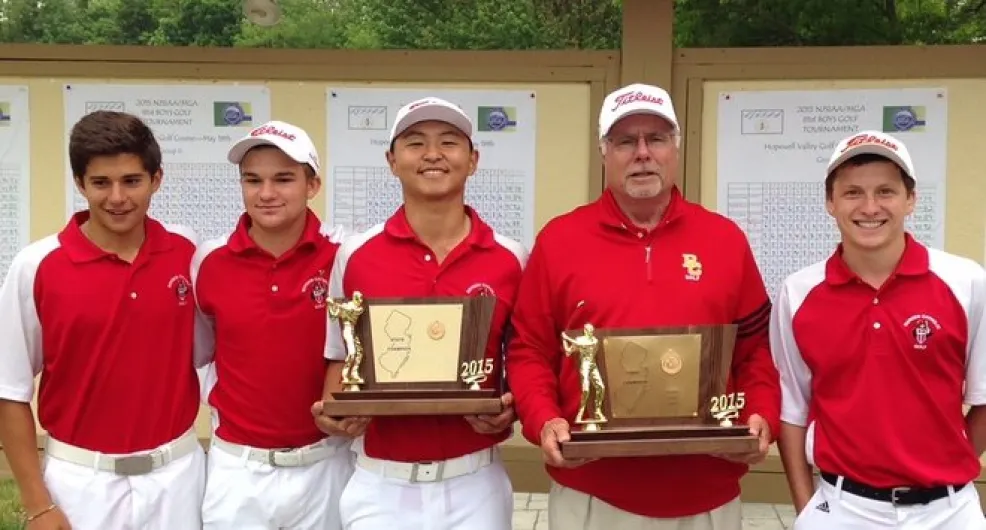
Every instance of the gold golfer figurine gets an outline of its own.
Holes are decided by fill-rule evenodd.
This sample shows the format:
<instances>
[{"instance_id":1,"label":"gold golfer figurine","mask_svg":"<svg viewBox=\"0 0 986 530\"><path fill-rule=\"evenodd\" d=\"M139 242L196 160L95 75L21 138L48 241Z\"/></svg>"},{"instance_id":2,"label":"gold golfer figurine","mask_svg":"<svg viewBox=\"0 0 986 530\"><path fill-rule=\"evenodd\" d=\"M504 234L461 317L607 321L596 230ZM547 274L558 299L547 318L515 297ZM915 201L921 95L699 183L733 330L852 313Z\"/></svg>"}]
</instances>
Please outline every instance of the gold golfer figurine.
<instances>
[{"instance_id":1,"label":"gold golfer figurine","mask_svg":"<svg viewBox=\"0 0 986 530\"><path fill-rule=\"evenodd\" d=\"M355 326L365 309L361 292L355 290L351 301L340 302L329 298L327 304L330 318L340 321L342 325L343 338L347 352L342 373L342 381L345 391L358 391L360 385L365 382L358 373L363 359L363 349L360 340L355 331Z\"/></svg>"},{"instance_id":2,"label":"gold golfer figurine","mask_svg":"<svg viewBox=\"0 0 986 530\"><path fill-rule=\"evenodd\" d=\"M603 412L605 385L601 376L596 359L599 343L594 334L594 326L590 323L585 323L583 333L574 339L563 332L562 337L565 354L568 358L574 353L578 354L579 371L582 391L580 405L575 422L585 426L586 431L599 431L599 424L608 422ZM591 390L593 395L592 419L584 418Z\"/></svg>"}]
</instances>

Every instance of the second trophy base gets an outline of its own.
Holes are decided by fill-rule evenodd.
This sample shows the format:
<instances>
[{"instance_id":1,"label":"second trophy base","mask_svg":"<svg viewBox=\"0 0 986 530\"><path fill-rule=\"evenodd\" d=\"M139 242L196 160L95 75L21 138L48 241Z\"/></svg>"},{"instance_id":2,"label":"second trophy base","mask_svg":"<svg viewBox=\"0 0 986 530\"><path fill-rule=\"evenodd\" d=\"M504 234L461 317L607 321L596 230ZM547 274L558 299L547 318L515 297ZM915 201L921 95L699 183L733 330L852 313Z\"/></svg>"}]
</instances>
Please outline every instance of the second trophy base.
<instances>
[{"instance_id":1,"label":"second trophy base","mask_svg":"<svg viewBox=\"0 0 986 530\"><path fill-rule=\"evenodd\" d=\"M759 446L758 438L749 434L749 428L743 425L730 427L697 425L692 426L640 427L607 428L603 426L598 430L581 430L581 426L576 425L572 431L570 441L561 444L562 456L567 459L580 459L614 457L630 457L705 454L741 454L756 451Z\"/></svg>"},{"instance_id":2,"label":"second trophy base","mask_svg":"<svg viewBox=\"0 0 986 530\"><path fill-rule=\"evenodd\" d=\"M331 417L376 416L450 415L498 414L503 410L502 403L495 390L368 390L337 392L332 393L333 400L323 401L323 414Z\"/></svg>"}]
</instances>

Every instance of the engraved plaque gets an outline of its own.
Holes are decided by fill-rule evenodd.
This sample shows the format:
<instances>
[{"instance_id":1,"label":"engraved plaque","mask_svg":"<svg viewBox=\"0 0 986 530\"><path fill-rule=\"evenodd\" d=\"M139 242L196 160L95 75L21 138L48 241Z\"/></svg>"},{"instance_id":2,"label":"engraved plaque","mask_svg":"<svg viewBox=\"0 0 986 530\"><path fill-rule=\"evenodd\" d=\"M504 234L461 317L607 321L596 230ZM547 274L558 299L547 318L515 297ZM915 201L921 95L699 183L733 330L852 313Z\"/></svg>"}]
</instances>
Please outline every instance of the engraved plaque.
<instances>
[{"instance_id":1,"label":"engraved plaque","mask_svg":"<svg viewBox=\"0 0 986 530\"><path fill-rule=\"evenodd\" d=\"M635 329L598 329L588 322L582 330L566 330L562 335L567 356L579 363L579 372L583 380L583 403L592 403L592 410L580 410L572 427L570 440L560 444L564 458L589 458L686 454L717 454L744 453L757 450L760 440L750 434L746 426L733 424L745 402L743 392L726 394L736 335L736 325L712 325ZM602 392L602 399L588 397L596 392Z\"/></svg>"}]
</instances>

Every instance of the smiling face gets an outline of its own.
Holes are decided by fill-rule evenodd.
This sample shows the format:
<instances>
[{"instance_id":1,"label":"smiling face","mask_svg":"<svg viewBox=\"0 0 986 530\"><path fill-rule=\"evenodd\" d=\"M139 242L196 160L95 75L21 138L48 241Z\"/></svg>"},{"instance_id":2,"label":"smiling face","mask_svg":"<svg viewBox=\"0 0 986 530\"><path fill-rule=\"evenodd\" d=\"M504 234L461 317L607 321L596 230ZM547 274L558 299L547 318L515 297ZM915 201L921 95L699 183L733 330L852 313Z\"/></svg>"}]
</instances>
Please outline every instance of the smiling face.
<instances>
[{"instance_id":1,"label":"smiling face","mask_svg":"<svg viewBox=\"0 0 986 530\"><path fill-rule=\"evenodd\" d=\"M270 231L278 231L304 221L307 215L308 202L319 192L321 181L308 166L295 161L278 148L271 146L261 146L250 149L240 162L241 190L245 209L255 227Z\"/></svg>"},{"instance_id":2,"label":"smiling face","mask_svg":"<svg viewBox=\"0 0 986 530\"><path fill-rule=\"evenodd\" d=\"M77 188L87 201L90 212L89 223L97 232L121 237L125 237L142 228L145 216L150 206L151 198L161 184L161 173L160 168L154 175L148 172L141 157L131 153L95 156L89 159L84 174L75 178Z\"/></svg>"},{"instance_id":3,"label":"smiling face","mask_svg":"<svg viewBox=\"0 0 986 530\"><path fill-rule=\"evenodd\" d=\"M665 192L669 192L676 182L678 165L678 148L673 127L669 122L658 116L649 114L639 114L628 116L617 121L606 135L603 154L607 186L617 195L630 199L652 199Z\"/></svg>"},{"instance_id":4,"label":"smiling face","mask_svg":"<svg viewBox=\"0 0 986 530\"><path fill-rule=\"evenodd\" d=\"M385 155L392 172L401 181L405 200L416 200L433 201L464 196L466 180L476 171L479 154L472 146L469 139L458 129L448 123L435 121L424 121L411 126L396 139L392 150Z\"/></svg>"},{"instance_id":5,"label":"smiling face","mask_svg":"<svg viewBox=\"0 0 986 530\"><path fill-rule=\"evenodd\" d=\"M872 252L887 248L904 236L906 217L912 213L916 198L913 181L904 175L899 167L891 161L881 158L851 159L834 171L827 184L828 188L826 206L829 213L836 221L844 244L847 248Z\"/></svg>"}]
</instances>

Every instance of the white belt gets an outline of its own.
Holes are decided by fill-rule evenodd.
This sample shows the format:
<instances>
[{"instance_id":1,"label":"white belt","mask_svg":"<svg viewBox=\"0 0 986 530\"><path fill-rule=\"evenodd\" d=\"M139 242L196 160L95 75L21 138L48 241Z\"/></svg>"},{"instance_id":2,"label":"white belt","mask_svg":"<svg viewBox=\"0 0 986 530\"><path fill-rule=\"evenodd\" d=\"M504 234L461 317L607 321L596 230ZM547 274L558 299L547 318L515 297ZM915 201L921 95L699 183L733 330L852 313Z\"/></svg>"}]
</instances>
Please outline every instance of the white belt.
<instances>
[{"instance_id":1,"label":"white belt","mask_svg":"<svg viewBox=\"0 0 986 530\"><path fill-rule=\"evenodd\" d=\"M125 476L144 475L162 467L173 461L190 454L200 445L194 430L190 430L179 438L150 451L119 455L102 453L81 448L48 437L45 448L46 454L56 459L84 466Z\"/></svg>"},{"instance_id":2,"label":"white belt","mask_svg":"<svg viewBox=\"0 0 986 530\"><path fill-rule=\"evenodd\" d=\"M376 459L359 452L357 459L357 465L366 470L385 477L403 480L413 483L428 482L438 482L443 480L474 473L482 468L491 464L494 458L494 449L490 448L444 461L410 463Z\"/></svg>"},{"instance_id":3,"label":"white belt","mask_svg":"<svg viewBox=\"0 0 986 530\"><path fill-rule=\"evenodd\" d=\"M326 459L334 455L341 448L346 446L330 445L324 440L303 447L290 449L264 449L247 446L226 441L214 436L212 445L236 457L242 457L246 451L248 460L262 463L277 467L304 467Z\"/></svg>"}]
</instances>

